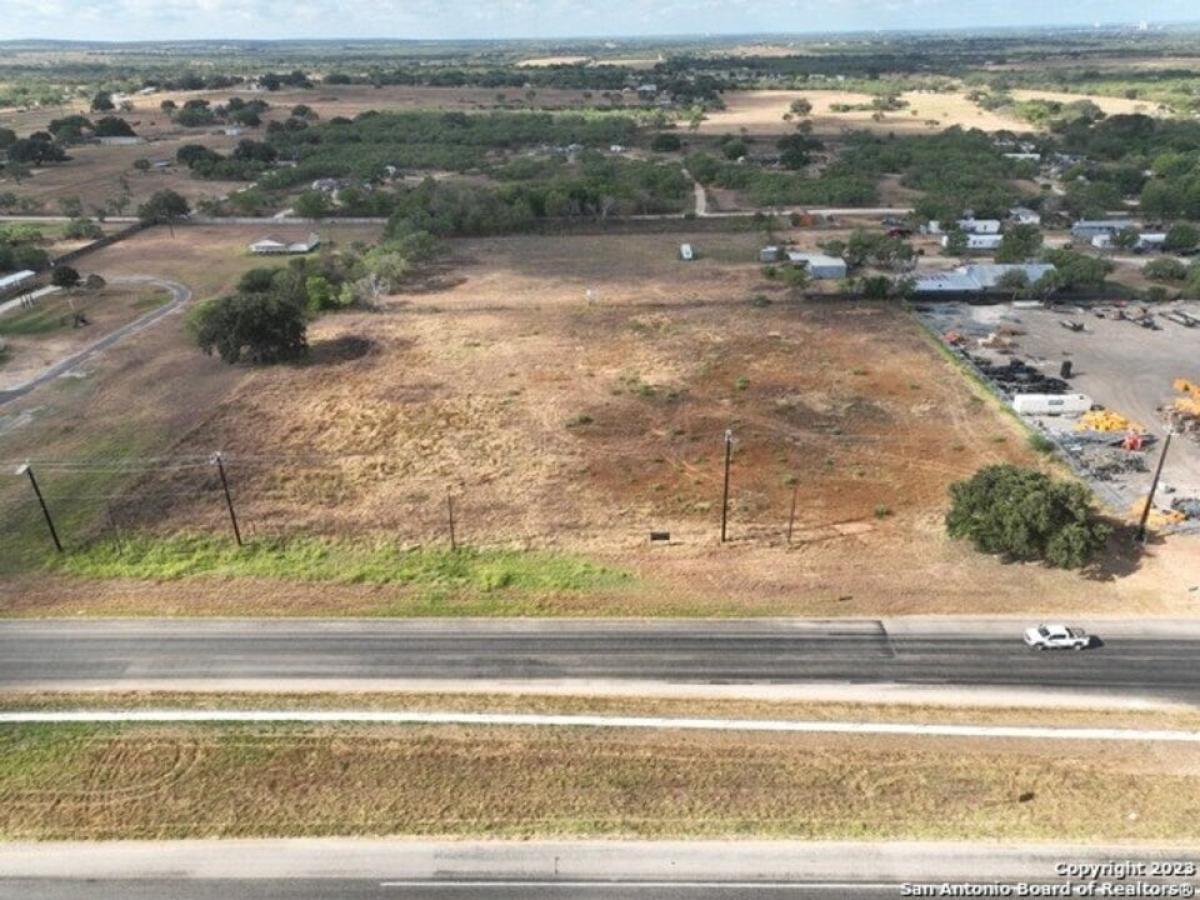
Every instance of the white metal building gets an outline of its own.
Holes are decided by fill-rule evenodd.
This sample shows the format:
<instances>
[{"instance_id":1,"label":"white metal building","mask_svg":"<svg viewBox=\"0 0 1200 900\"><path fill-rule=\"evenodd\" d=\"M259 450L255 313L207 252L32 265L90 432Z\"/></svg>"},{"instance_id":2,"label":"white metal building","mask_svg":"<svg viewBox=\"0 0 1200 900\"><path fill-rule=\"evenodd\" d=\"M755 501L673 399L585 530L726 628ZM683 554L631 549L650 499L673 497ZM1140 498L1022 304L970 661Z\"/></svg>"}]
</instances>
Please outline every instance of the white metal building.
<instances>
[{"instance_id":1,"label":"white metal building","mask_svg":"<svg viewBox=\"0 0 1200 900\"><path fill-rule=\"evenodd\" d=\"M1111 235L1122 230L1135 227L1135 223L1131 220L1125 219L1116 219L1112 220L1078 220L1071 226L1072 237L1089 240L1098 235Z\"/></svg>"},{"instance_id":2,"label":"white metal building","mask_svg":"<svg viewBox=\"0 0 1200 900\"><path fill-rule=\"evenodd\" d=\"M1002 225L1001 221L996 219L977 219L973 217L959 219L957 223L960 229L969 234L986 235L996 235L1000 233Z\"/></svg>"},{"instance_id":3,"label":"white metal building","mask_svg":"<svg viewBox=\"0 0 1200 900\"><path fill-rule=\"evenodd\" d=\"M263 255L302 254L308 253L315 249L320 243L319 236L315 233L310 233L305 240L291 240L269 235L249 245L249 251L254 254Z\"/></svg>"},{"instance_id":4,"label":"white metal building","mask_svg":"<svg viewBox=\"0 0 1200 900\"><path fill-rule=\"evenodd\" d=\"M36 277L36 273L31 270L22 270L5 275L0 276L0 294L2 294L13 291L32 281Z\"/></svg>"},{"instance_id":5,"label":"white metal building","mask_svg":"<svg viewBox=\"0 0 1200 900\"><path fill-rule=\"evenodd\" d=\"M848 271L846 262L840 258L818 253L795 251L787 251L787 257L793 265L804 266L813 279L838 279L846 277Z\"/></svg>"},{"instance_id":6,"label":"white metal building","mask_svg":"<svg viewBox=\"0 0 1200 900\"><path fill-rule=\"evenodd\" d=\"M1002 240L1002 236L998 234L973 234L969 233L965 235L967 243L966 245L968 250L995 250L1000 247ZM943 248L948 247L951 242L951 235L944 235L941 239L941 244Z\"/></svg>"}]
</instances>

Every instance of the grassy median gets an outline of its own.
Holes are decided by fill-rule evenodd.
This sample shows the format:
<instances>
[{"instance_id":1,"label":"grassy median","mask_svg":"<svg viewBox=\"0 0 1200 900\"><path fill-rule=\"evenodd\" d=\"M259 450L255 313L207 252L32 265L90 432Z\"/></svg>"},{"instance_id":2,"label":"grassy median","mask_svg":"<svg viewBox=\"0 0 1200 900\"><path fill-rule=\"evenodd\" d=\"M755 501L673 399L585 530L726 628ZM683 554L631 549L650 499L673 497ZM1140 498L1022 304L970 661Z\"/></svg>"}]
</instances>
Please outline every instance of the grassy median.
<instances>
[{"instance_id":1,"label":"grassy median","mask_svg":"<svg viewBox=\"0 0 1200 900\"><path fill-rule=\"evenodd\" d=\"M1190 748L1116 747L1112 745L817 735L752 735L587 729L358 726L55 726L0 727L0 839L102 839L313 835L582 836L748 836L818 838L1069 840L1191 840L1200 836L1200 753Z\"/></svg>"}]
</instances>

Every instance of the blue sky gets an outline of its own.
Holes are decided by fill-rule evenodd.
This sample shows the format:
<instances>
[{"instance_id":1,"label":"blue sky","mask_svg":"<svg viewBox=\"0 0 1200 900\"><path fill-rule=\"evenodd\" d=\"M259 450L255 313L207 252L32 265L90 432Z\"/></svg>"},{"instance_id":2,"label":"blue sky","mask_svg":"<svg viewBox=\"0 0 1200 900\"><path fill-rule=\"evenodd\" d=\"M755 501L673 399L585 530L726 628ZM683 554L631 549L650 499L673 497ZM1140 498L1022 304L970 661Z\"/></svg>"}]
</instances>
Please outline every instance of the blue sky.
<instances>
[{"instance_id":1,"label":"blue sky","mask_svg":"<svg viewBox=\"0 0 1200 900\"><path fill-rule=\"evenodd\" d=\"M982 0L367 0L365 0L0 0L0 39L39 38L107 40L161 40L211 38L482 38L774 33L878 29L957 28L1129 22L1174 22L1200 19L1193 0L1057 0L1005 0L999 3Z\"/></svg>"}]
</instances>

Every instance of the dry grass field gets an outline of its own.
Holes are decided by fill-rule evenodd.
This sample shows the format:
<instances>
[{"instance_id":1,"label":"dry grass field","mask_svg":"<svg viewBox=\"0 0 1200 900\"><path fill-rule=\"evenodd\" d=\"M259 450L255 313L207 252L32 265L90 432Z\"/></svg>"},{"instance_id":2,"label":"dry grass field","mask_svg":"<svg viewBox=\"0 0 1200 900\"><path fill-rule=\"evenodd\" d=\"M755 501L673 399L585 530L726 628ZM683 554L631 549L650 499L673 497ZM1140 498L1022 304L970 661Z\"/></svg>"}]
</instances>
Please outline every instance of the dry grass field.
<instances>
[{"instance_id":1,"label":"dry grass field","mask_svg":"<svg viewBox=\"0 0 1200 900\"><path fill-rule=\"evenodd\" d=\"M201 143L226 154L236 145L238 138L210 135L203 131L165 136L141 145L117 146L84 145L70 148L68 161L49 165L34 170L33 175L19 184L0 180L3 190L41 201L45 214L60 213L57 201L75 196L83 202L85 214L93 215L95 209L124 194L121 178L127 186L130 201L124 215L133 215L138 205L156 191L170 188L194 202L200 198L220 196L247 186L245 182L211 181L194 178L186 167L174 165L166 169L140 172L133 165L139 159L174 161L177 150L186 144Z\"/></svg>"},{"instance_id":2,"label":"dry grass field","mask_svg":"<svg viewBox=\"0 0 1200 900\"><path fill-rule=\"evenodd\" d=\"M668 730L639 733L600 730L436 727L163 727L11 726L0 735L0 837L7 839L129 839L379 834L514 837L605 835L643 837L738 835L819 839L1196 840L1200 759L1188 748L1116 748L1101 743L1062 745L1014 740L983 743L958 740L677 733Z\"/></svg>"},{"instance_id":3,"label":"dry grass field","mask_svg":"<svg viewBox=\"0 0 1200 900\"><path fill-rule=\"evenodd\" d=\"M589 62L592 57L584 56L550 56L525 59L516 64L520 67L533 68L541 68L559 66L581 65Z\"/></svg>"},{"instance_id":4,"label":"dry grass field","mask_svg":"<svg viewBox=\"0 0 1200 900\"><path fill-rule=\"evenodd\" d=\"M315 346L331 348L326 364L259 371L176 448L180 453L219 445L235 458L279 457L284 462L243 482L248 516L265 529L340 532L385 531L418 543L440 530L440 500L448 489L460 495L464 532L485 543L512 541L608 548L640 545L651 528L670 530L680 542L708 542L719 496L722 432L734 429L736 485L732 509L735 538L779 541L797 488L799 540L873 529L937 509L947 482L988 461L1028 459L1019 434L961 386L938 378L943 365L900 311L882 306L804 306L763 283L753 256L755 236L711 238L704 259L692 265L675 262L673 237L511 238L458 243L445 271L417 293L393 298L381 310L327 318L314 328ZM186 281L199 266L212 270L203 236L180 230L173 268ZM188 522L187 507L175 502L168 523ZM150 265L153 249L141 247L137 265ZM757 292L774 302L760 308L750 302Z\"/></svg>"},{"instance_id":5,"label":"dry grass field","mask_svg":"<svg viewBox=\"0 0 1200 900\"><path fill-rule=\"evenodd\" d=\"M700 133L714 134L739 133L775 135L794 132L796 123L782 119L795 99L806 98L813 104L813 112L808 118L813 122L815 134L833 135L856 130L910 134L934 133L954 125L991 131L1005 130L1028 131L1032 126L1018 119L982 110L962 93L907 92L899 95L910 104L902 110L886 113L882 121L874 121L870 111L833 112L831 106L837 104L870 104L872 95L844 91L806 90L802 91L753 91L731 92L725 95L726 109L710 113L699 129Z\"/></svg>"},{"instance_id":6,"label":"dry grass field","mask_svg":"<svg viewBox=\"0 0 1200 900\"><path fill-rule=\"evenodd\" d=\"M793 132L796 123L783 120L793 100L803 97L813 104L813 112L809 117L817 134L833 135L856 130L903 134L931 134L952 126L990 131L1010 130L1020 132L1037 130L1030 122L996 111L984 110L966 98L965 92L936 92L912 91L899 94L910 105L902 110L886 113L882 120L875 122L870 111L834 112L830 106L837 104L870 104L872 95L845 91L806 90L802 91L753 91L731 92L725 95L726 110L710 112L698 131L703 134L739 133L773 135ZM1157 103L1112 97L1031 90L1013 90L1011 95L1018 100L1040 99L1067 102L1091 100L1107 113L1154 113Z\"/></svg>"},{"instance_id":7,"label":"dry grass field","mask_svg":"<svg viewBox=\"0 0 1200 900\"><path fill-rule=\"evenodd\" d=\"M677 261L677 236L524 237L455 241L440 271L375 310L326 316L310 328L314 359L303 366L232 369L189 348L177 322L104 355L88 380L45 389L10 405L0 423L0 459L37 454L53 459L107 452L145 455L227 453L243 525L252 536L332 535L440 546L446 542L446 492L455 496L458 540L472 546L529 547L586 556L636 576L626 586L541 595L515 607L487 594L445 598L446 609L467 613L813 615L1078 609L1164 613L1188 603L1187 556L1168 544L1137 564L1118 555L1107 570L1088 576L998 563L946 539L940 522L948 484L990 462L1033 462L1019 426L971 388L902 311L892 306L798 301L763 279L754 258L757 235L710 235L697 241L703 258L690 264ZM168 610L198 614L413 614L429 609L427 597L400 586L198 579L164 584L15 576L0 586L0 605L11 614L138 614ZM204 297L225 288L254 261L242 249L255 229L189 228L151 231L93 255L89 264L102 274L156 272L190 284ZM106 486L123 521L161 533L226 528L207 469ZM718 545L724 429L735 432L728 545ZM86 476L49 481L51 495L96 494ZM651 529L671 532L671 546L648 547ZM792 496L797 498L793 543L785 541Z\"/></svg>"}]
</instances>

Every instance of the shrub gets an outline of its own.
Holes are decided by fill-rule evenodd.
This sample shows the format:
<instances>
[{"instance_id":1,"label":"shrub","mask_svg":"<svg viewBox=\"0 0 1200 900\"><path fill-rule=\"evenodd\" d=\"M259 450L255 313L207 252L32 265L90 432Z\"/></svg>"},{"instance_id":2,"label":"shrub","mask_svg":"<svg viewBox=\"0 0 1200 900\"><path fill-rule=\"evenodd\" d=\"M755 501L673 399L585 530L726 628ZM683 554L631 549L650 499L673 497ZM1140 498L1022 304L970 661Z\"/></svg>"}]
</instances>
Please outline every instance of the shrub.
<instances>
[{"instance_id":1,"label":"shrub","mask_svg":"<svg viewBox=\"0 0 1200 900\"><path fill-rule=\"evenodd\" d=\"M652 138L650 147L652 151L659 152L677 152L681 149L682 145L681 139L677 135L668 133L658 133Z\"/></svg>"},{"instance_id":2,"label":"shrub","mask_svg":"<svg viewBox=\"0 0 1200 900\"><path fill-rule=\"evenodd\" d=\"M61 288L72 288L76 286L80 283L81 279L80 273L75 269L69 266L57 266L52 270L51 277L51 283L55 286Z\"/></svg>"},{"instance_id":3,"label":"shrub","mask_svg":"<svg viewBox=\"0 0 1200 900\"><path fill-rule=\"evenodd\" d=\"M212 300L197 307L189 320L189 327L198 346L207 354L217 353L226 363L233 364L244 358L256 363L272 363L297 359L307 352L305 309L289 298L273 292L241 293Z\"/></svg>"},{"instance_id":4,"label":"shrub","mask_svg":"<svg viewBox=\"0 0 1200 900\"><path fill-rule=\"evenodd\" d=\"M1019 561L1043 561L1055 567L1079 568L1087 564L1104 545L1110 530L1094 517L1091 492L1079 483L1055 481L1039 471L1005 464L985 467L968 480L954 483L950 488L952 506L946 517L947 530L952 538L969 538L979 551Z\"/></svg>"},{"instance_id":5,"label":"shrub","mask_svg":"<svg viewBox=\"0 0 1200 900\"><path fill-rule=\"evenodd\" d=\"M1162 257L1150 261L1144 266L1143 271L1147 278L1157 281L1183 281L1187 276L1187 267L1180 260L1169 257Z\"/></svg>"},{"instance_id":6,"label":"shrub","mask_svg":"<svg viewBox=\"0 0 1200 900\"><path fill-rule=\"evenodd\" d=\"M1044 454L1051 454L1055 449L1055 445L1053 441L1045 435L1039 432L1034 432L1029 435L1028 440L1029 445L1034 451Z\"/></svg>"},{"instance_id":7,"label":"shrub","mask_svg":"<svg viewBox=\"0 0 1200 900\"><path fill-rule=\"evenodd\" d=\"M95 221L88 219L74 219L65 226L63 233L64 238L71 240L95 240L104 237L103 228Z\"/></svg>"}]
</instances>

